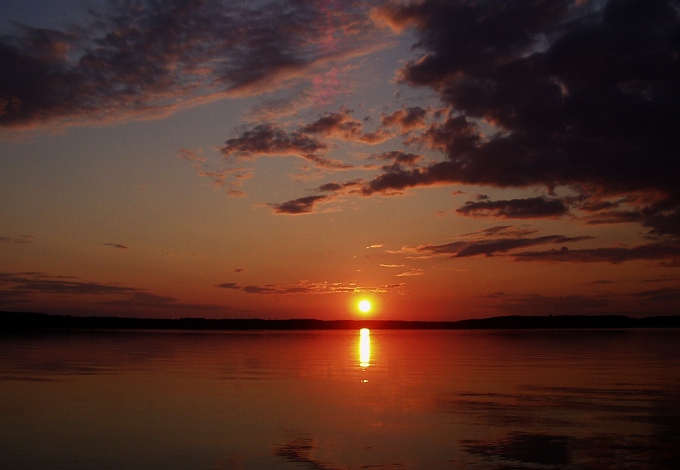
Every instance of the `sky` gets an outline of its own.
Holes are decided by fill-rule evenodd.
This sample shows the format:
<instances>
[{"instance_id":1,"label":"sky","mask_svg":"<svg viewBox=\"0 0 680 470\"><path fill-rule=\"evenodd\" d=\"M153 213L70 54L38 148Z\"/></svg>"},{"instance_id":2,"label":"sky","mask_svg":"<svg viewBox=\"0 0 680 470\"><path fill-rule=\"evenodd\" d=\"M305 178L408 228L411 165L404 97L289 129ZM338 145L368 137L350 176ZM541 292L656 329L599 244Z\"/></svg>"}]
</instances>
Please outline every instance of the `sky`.
<instances>
[{"instance_id":1,"label":"sky","mask_svg":"<svg viewBox=\"0 0 680 470\"><path fill-rule=\"evenodd\" d=\"M419 1L303 0L250 1L212 0L0 0L0 310L80 315L179 317L455 320L503 315L614 314L642 316L680 314L680 2L657 0L423 0ZM363 298L373 302L367 314L356 307Z\"/></svg>"}]
</instances>

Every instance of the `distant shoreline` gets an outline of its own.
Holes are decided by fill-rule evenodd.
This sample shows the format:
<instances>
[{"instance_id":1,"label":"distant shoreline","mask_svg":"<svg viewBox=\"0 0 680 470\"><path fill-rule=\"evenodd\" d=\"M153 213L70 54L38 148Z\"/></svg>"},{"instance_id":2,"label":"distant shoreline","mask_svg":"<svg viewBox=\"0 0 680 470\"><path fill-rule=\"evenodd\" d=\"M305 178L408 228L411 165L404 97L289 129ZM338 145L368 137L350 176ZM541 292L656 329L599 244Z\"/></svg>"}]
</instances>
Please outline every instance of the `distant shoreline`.
<instances>
[{"instance_id":1,"label":"distant shoreline","mask_svg":"<svg viewBox=\"0 0 680 470\"><path fill-rule=\"evenodd\" d=\"M455 321L363 320L328 320L306 319L269 320L256 318L246 319L217 319L195 318L167 319L137 318L55 315L27 312L0 312L0 331L17 332L22 331L82 329L93 330L200 330L208 331L251 330L350 330L364 328L379 330L401 329L420 330L426 329L449 330L466 330L485 329L496 330L519 329L619 329L642 328L680 328L680 315L637 318L620 315L591 315L501 316L479 319L471 319Z\"/></svg>"}]
</instances>

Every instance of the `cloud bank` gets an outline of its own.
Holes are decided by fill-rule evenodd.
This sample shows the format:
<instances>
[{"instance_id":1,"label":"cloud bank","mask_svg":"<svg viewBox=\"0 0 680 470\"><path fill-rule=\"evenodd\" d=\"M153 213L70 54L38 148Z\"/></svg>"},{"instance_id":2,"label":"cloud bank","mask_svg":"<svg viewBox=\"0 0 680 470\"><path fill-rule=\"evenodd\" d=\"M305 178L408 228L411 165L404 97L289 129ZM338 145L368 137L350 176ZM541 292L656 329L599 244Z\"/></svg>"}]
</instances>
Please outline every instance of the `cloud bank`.
<instances>
[{"instance_id":1,"label":"cloud bank","mask_svg":"<svg viewBox=\"0 0 680 470\"><path fill-rule=\"evenodd\" d=\"M447 111L430 114L441 118L428 121L426 108L410 107L382 116L382 125L412 132L405 143L440 152L444 160L422 164L385 165L380 173L360 184L363 196L399 194L412 188L457 184L510 188L542 187L551 193L561 186L578 195L570 200L544 197L522 200L472 202L457 210L461 215L515 218L559 217L572 209L588 212L583 219L591 224L639 222L652 237L680 237L680 141L676 138L680 122L680 69L677 58L680 54L680 19L676 3L668 0L630 0L595 2L517 0L511 3L425 0L414 2L389 2L375 9L372 16L398 33L411 30L419 39L413 46L420 54L403 65L396 74L401 84L435 91ZM605 206L613 201L625 201L620 209Z\"/></svg>"},{"instance_id":2,"label":"cloud bank","mask_svg":"<svg viewBox=\"0 0 680 470\"><path fill-rule=\"evenodd\" d=\"M92 20L89 25L75 25L59 30L22 26L0 38L0 126L12 128L31 128L56 121L69 122L97 121L166 114L180 107L222 97L260 93L293 79L303 78L311 69L327 60L355 54L372 30L365 11L354 3L341 0L330 5L320 2L301 2L293 0L277 0L264 4L258 2L209 0L178 0L159 2L148 0L123 0L108 3L105 12L91 12Z\"/></svg>"}]
</instances>

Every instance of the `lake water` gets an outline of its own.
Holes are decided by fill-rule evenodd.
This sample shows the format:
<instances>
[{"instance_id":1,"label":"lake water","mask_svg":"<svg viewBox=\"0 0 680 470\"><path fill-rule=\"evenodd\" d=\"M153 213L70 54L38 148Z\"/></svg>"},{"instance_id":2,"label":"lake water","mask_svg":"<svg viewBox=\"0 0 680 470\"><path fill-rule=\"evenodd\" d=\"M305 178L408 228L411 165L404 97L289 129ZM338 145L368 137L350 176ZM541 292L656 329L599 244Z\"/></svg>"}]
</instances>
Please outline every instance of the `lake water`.
<instances>
[{"instance_id":1,"label":"lake water","mask_svg":"<svg viewBox=\"0 0 680 470\"><path fill-rule=\"evenodd\" d=\"M5 469L440 469L680 469L680 330L533 331L441 331L373 330L367 337L358 331L206 332L80 332L18 337L0 337L0 468Z\"/></svg>"}]
</instances>

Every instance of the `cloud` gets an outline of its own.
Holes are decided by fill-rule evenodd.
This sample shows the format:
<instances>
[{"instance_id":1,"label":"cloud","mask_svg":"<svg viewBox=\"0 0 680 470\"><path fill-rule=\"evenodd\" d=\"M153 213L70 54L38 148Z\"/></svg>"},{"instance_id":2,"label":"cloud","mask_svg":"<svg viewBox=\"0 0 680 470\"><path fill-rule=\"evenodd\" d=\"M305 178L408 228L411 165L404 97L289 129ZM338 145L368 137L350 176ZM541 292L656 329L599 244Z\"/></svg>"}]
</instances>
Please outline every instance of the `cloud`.
<instances>
[{"instance_id":1,"label":"cloud","mask_svg":"<svg viewBox=\"0 0 680 470\"><path fill-rule=\"evenodd\" d=\"M342 183L327 183L322 185L315 189L316 192L325 193L298 198L281 203L271 203L267 205L272 208L272 213L279 214L296 215L313 213L317 205L324 204L339 198L346 194L351 194L357 192L357 188L361 185L361 180L355 180Z\"/></svg>"},{"instance_id":2,"label":"cloud","mask_svg":"<svg viewBox=\"0 0 680 470\"><path fill-rule=\"evenodd\" d=\"M398 193L413 187L460 183L501 187L568 186L587 199L610 195L647 194L649 201L637 203L631 214L609 212L591 222L635 220L634 211L642 214L640 222L656 236L680 236L680 197L677 130L680 126L680 70L676 65L680 47L677 38L680 21L674 2L663 0L639 0L600 2L543 1L522 0L511 3L425 0L384 4L372 16L399 31L409 28L419 37L415 47L423 52L400 68L399 79L404 84L433 89L450 108L443 122L433 122L411 141L442 152L446 160L407 170L390 169L368 181L363 189L364 195Z\"/></svg>"},{"instance_id":3,"label":"cloud","mask_svg":"<svg viewBox=\"0 0 680 470\"><path fill-rule=\"evenodd\" d=\"M643 221L644 217L642 213L638 211L601 211L595 215L591 216L585 218L586 224L591 225L604 225L626 223L639 223Z\"/></svg>"},{"instance_id":4,"label":"cloud","mask_svg":"<svg viewBox=\"0 0 680 470\"><path fill-rule=\"evenodd\" d=\"M54 295L63 296L64 300L70 299L74 296L84 298L92 297L100 299L86 306L83 313L95 313L104 306L124 307L126 316L130 312L129 308L140 308L146 311L150 308L172 309L176 311L189 312L200 310L217 312L231 309L229 307L205 304L192 304L179 302L176 298L165 296L160 296L141 289L125 286L115 283L105 283L81 280L77 277L52 275L40 272L24 272L20 273L4 272L0 274L0 298L7 304L40 304L43 295ZM53 299L43 308L54 309L57 305Z\"/></svg>"},{"instance_id":5,"label":"cloud","mask_svg":"<svg viewBox=\"0 0 680 470\"><path fill-rule=\"evenodd\" d=\"M119 2L108 2L106 10L92 12L92 22L87 25L73 25L62 31L20 25L14 34L5 34L0 41L0 126L16 128L32 127L55 121L100 121L128 117L166 114L180 107L228 96L259 93L293 80L311 80L310 71L328 61L358 54L374 31L366 13L360 7L341 0L335 9L321 3L279 0L271 4L209 0L173 2L123 0ZM319 28L319 19L332 19ZM328 37L338 40L329 48Z\"/></svg>"},{"instance_id":6,"label":"cloud","mask_svg":"<svg viewBox=\"0 0 680 470\"><path fill-rule=\"evenodd\" d=\"M680 299L680 289L669 287L668 288L664 288L642 291L632 294L632 296L640 299L644 303L654 303L671 301L676 302Z\"/></svg>"},{"instance_id":7,"label":"cloud","mask_svg":"<svg viewBox=\"0 0 680 470\"><path fill-rule=\"evenodd\" d=\"M34 237L30 235L23 235L18 237L8 236L0 236L0 244L25 244L32 243Z\"/></svg>"},{"instance_id":8,"label":"cloud","mask_svg":"<svg viewBox=\"0 0 680 470\"><path fill-rule=\"evenodd\" d=\"M362 134L362 126L361 122L351 117L349 111L334 113L328 113L319 118L315 121L302 127L300 131L305 133L320 134L325 136L341 138L348 140L355 139Z\"/></svg>"},{"instance_id":9,"label":"cloud","mask_svg":"<svg viewBox=\"0 0 680 470\"><path fill-rule=\"evenodd\" d=\"M377 286L362 286L355 283L330 282L317 282L301 281L291 286L285 287L279 287L269 284L261 286L253 285L247 286L243 286L233 282L224 283L216 285L216 287L238 290L252 294L320 294L343 293L382 293L399 289L405 284L388 284Z\"/></svg>"},{"instance_id":10,"label":"cloud","mask_svg":"<svg viewBox=\"0 0 680 470\"><path fill-rule=\"evenodd\" d=\"M609 247L586 249L570 249L566 247L544 251L529 251L515 254L517 261L538 261L583 263L602 262L617 264L628 261L641 260L656 260L672 262L680 259L680 244L673 242L663 242L627 247Z\"/></svg>"},{"instance_id":11,"label":"cloud","mask_svg":"<svg viewBox=\"0 0 680 470\"><path fill-rule=\"evenodd\" d=\"M302 158L310 162L317 168L333 170L346 170L354 167L341 161L326 158L320 154L328 150L328 145L301 130L290 132L273 123L257 124L252 129L244 131L237 137L227 140L224 146L219 150L226 159L234 158L238 160L251 159L263 156L294 156Z\"/></svg>"},{"instance_id":12,"label":"cloud","mask_svg":"<svg viewBox=\"0 0 680 470\"><path fill-rule=\"evenodd\" d=\"M104 243L105 246L109 246L115 249L122 250L128 250L129 248L130 247L121 244L111 243Z\"/></svg>"},{"instance_id":13,"label":"cloud","mask_svg":"<svg viewBox=\"0 0 680 470\"><path fill-rule=\"evenodd\" d=\"M428 113L428 110L417 106L398 110L388 115L383 115L381 118L381 123L385 126L395 126L399 127L401 132L405 133L416 128L425 127L426 124L425 119Z\"/></svg>"},{"instance_id":14,"label":"cloud","mask_svg":"<svg viewBox=\"0 0 680 470\"><path fill-rule=\"evenodd\" d=\"M561 235L550 235L532 238L488 238L470 241L466 240L440 245L422 245L416 248L415 252L427 253L438 255L450 255L454 258L460 258L481 255L492 256L500 253L504 253L521 248L537 245L571 243L590 239L592 237L568 237Z\"/></svg>"},{"instance_id":15,"label":"cloud","mask_svg":"<svg viewBox=\"0 0 680 470\"><path fill-rule=\"evenodd\" d=\"M17 273L4 272L6 273L0 273L0 287L3 291L13 293L22 297L28 296L34 294L84 295L129 295L141 290L123 286L116 284L110 284L94 282L85 282L69 276L55 276L44 273L33 272Z\"/></svg>"},{"instance_id":16,"label":"cloud","mask_svg":"<svg viewBox=\"0 0 680 470\"><path fill-rule=\"evenodd\" d=\"M227 140L224 146L219 151L226 157L234 156L240 159L250 159L260 156L280 156L291 155L306 158L312 158L329 147L324 143L300 132L289 133L273 123L258 124L253 128L244 132L238 137Z\"/></svg>"},{"instance_id":17,"label":"cloud","mask_svg":"<svg viewBox=\"0 0 680 470\"><path fill-rule=\"evenodd\" d=\"M406 277L417 276L425 274L424 269L412 267L401 264L380 264L381 267L390 268L395 268L403 271L395 276L397 277ZM407 269L404 272L403 269Z\"/></svg>"},{"instance_id":18,"label":"cloud","mask_svg":"<svg viewBox=\"0 0 680 470\"><path fill-rule=\"evenodd\" d=\"M535 198L489 201L467 201L464 206L456 210L457 213L468 216L479 217L491 216L505 218L535 218L558 217L567 214L568 209L562 200L554 198L550 199L543 197L533 197Z\"/></svg>"},{"instance_id":19,"label":"cloud","mask_svg":"<svg viewBox=\"0 0 680 470\"><path fill-rule=\"evenodd\" d=\"M382 143L392 137L392 134L383 129L379 129L373 132L364 132L363 125L360 121L351 116L351 111L340 111L342 112L327 113L311 123L303 126L298 131L302 133L321 135L327 137L351 141L356 141L371 145Z\"/></svg>"},{"instance_id":20,"label":"cloud","mask_svg":"<svg viewBox=\"0 0 680 470\"><path fill-rule=\"evenodd\" d=\"M269 204L273 212L277 214L299 215L312 213L315 206L320 203L329 199L329 196L316 195L312 196L303 197L282 203L278 204Z\"/></svg>"},{"instance_id":21,"label":"cloud","mask_svg":"<svg viewBox=\"0 0 680 470\"><path fill-rule=\"evenodd\" d=\"M393 169L398 171L400 169L400 165L403 165L412 167L417 165L423 158L423 156L418 154L410 153L400 150L396 151L391 151L371 156L372 159L392 161L392 165L384 168L389 171Z\"/></svg>"},{"instance_id":22,"label":"cloud","mask_svg":"<svg viewBox=\"0 0 680 470\"><path fill-rule=\"evenodd\" d=\"M247 194L241 189L246 181L254 176L254 170L249 168L241 167L226 168L216 165L207 158L202 155L202 150L195 150L181 149L178 153L178 158L191 162L192 166L196 169L199 176L209 178L215 188L225 190L228 196L235 197L242 197Z\"/></svg>"}]
</instances>

